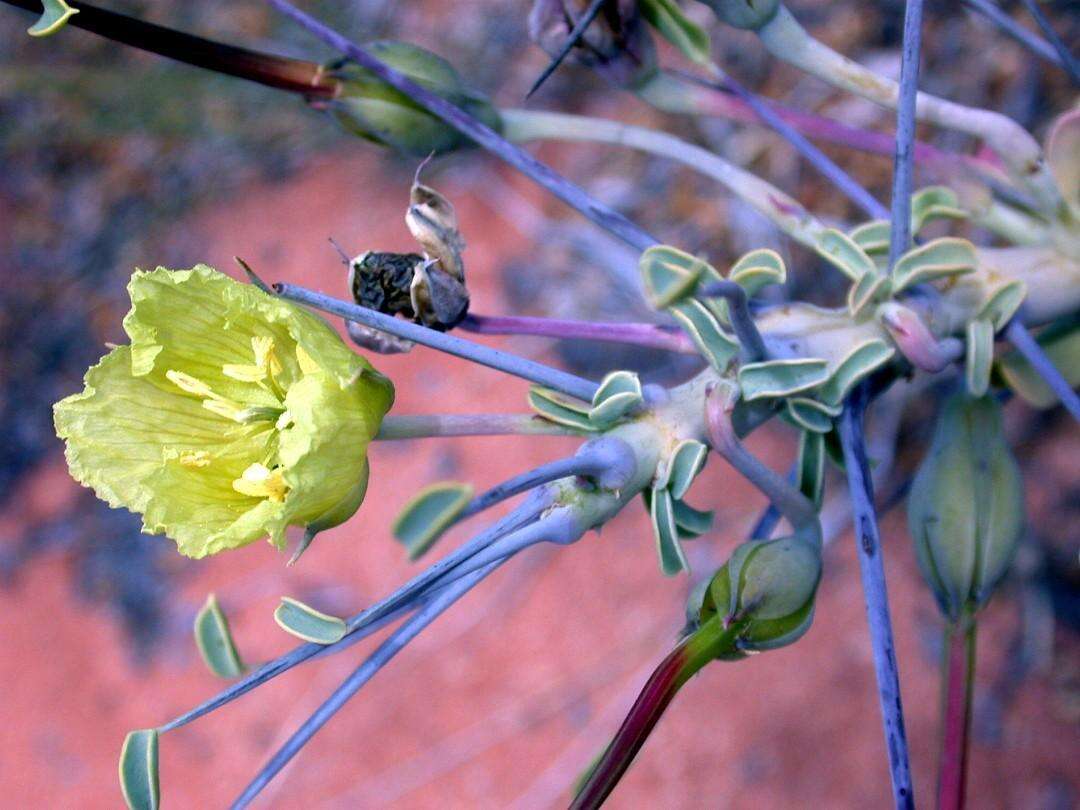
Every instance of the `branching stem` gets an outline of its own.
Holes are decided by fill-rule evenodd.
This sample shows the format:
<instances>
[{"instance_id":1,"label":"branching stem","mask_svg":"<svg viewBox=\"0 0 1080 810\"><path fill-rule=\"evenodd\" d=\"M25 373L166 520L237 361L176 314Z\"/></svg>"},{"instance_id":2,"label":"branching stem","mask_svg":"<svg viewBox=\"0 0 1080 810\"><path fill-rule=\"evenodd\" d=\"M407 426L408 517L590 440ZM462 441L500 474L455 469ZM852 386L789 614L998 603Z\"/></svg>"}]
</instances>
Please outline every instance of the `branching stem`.
<instances>
[{"instance_id":1,"label":"branching stem","mask_svg":"<svg viewBox=\"0 0 1080 810\"><path fill-rule=\"evenodd\" d=\"M492 316L469 314L458 326L461 330L482 334L512 334L529 335L561 339L578 339L637 345L652 348L688 354L698 354L697 350L691 341L682 333L653 324L637 323L601 322L518 316Z\"/></svg>"},{"instance_id":2,"label":"branching stem","mask_svg":"<svg viewBox=\"0 0 1080 810\"><path fill-rule=\"evenodd\" d=\"M945 629L942 672L943 690L942 741L938 788L938 810L964 810L966 779L976 645L976 625L974 617L966 617Z\"/></svg>"},{"instance_id":3,"label":"branching stem","mask_svg":"<svg viewBox=\"0 0 1080 810\"><path fill-rule=\"evenodd\" d=\"M385 441L421 438L496 435L558 435L575 436L582 435L580 431L545 420L531 414L445 414L403 415L389 414L384 418L375 439Z\"/></svg>"}]
</instances>

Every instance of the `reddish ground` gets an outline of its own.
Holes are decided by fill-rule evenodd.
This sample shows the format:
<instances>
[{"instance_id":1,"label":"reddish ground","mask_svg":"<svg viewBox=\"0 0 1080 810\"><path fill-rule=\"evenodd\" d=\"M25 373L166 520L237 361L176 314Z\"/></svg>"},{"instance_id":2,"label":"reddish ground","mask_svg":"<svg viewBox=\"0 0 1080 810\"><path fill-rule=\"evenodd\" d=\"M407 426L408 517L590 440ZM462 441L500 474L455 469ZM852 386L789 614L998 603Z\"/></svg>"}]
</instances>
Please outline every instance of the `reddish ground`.
<instances>
[{"instance_id":1,"label":"reddish ground","mask_svg":"<svg viewBox=\"0 0 1080 810\"><path fill-rule=\"evenodd\" d=\"M544 808L564 805L568 787L603 743L680 624L687 580L659 576L644 513L635 508L568 550L533 550L432 627L331 722L262 795L261 807ZM736 664L713 664L684 689L609 804L613 807L882 807L888 804L887 776L853 543L847 535L831 549L814 627L798 645ZM0 804L10 807L117 807L116 757L125 731L163 722L223 686L201 664L190 640L174 639L147 671L132 670L120 633L107 615L74 599L60 555L29 565L14 588L0 591L1 675L4 723L0 727ZM414 572L386 528L404 501L421 485L445 478L469 480L481 487L572 449L573 440L488 438L379 444L372 451L372 483L366 504L348 525L322 536L294 569L264 543L201 562L175 610L186 623L209 591L218 593L246 661L260 662L292 646L270 617L279 594L290 594L336 613L352 612ZM343 272L324 240L331 234L351 248L411 248L402 220L406 180L386 181L371 153L355 149L342 160L310 168L286 185L253 188L233 201L202 212L178 231L208 262L225 270L238 253L270 279L287 279L342 295ZM169 807L221 807L233 798L267 757L366 654L368 646L304 666L160 742L163 797ZM971 759L972 808L1067 806L1080 781L1076 714L1047 677L1033 677L1007 711L1000 741L991 748L977 743ZM887 564L918 798L931 804L936 754L935 610L918 580L899 512L885 522ZM526 385L419 348L408 356L375 361L398 382L397 413L523 410ZM522 238L511 223L448 178L440 186L456 200L469 245L467 257L476 311L502 311L496 269ZM720 555L741 535L761 499L715 459L691 496L695 503L716 505L723 530L699 541ZM986 615L980 640L980 685L996 674L1015 618L1004 604ZM25 514L46 514L75 493L58 458L20 499ZM791 438L778 429L752 443L779 468ZM528 354L546 350L540 340L497 342ZM1080 452L1075 432L1057 451L1074 460ZM1058 667L1076 667L1076 650ZM445 541L459 542L475 522Z\"/></svg>"}]
</instances>

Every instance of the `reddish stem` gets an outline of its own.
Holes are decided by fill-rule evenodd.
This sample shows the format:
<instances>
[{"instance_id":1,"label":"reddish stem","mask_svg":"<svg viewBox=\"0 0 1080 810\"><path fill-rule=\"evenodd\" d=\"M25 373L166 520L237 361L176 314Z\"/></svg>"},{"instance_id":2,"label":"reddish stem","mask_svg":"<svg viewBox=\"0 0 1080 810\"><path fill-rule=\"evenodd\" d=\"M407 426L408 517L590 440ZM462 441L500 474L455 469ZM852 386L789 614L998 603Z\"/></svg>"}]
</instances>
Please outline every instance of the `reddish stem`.
<instances>
[{"instance_id":1,"label":"reddish stem","mask_svg":"<svg viewBox=\"0 0 1080 810\"><path fill-rule=\"evenodd\" d=\"M965 804L965 793L973 678L975 663L975 621L951 625L946 631L946 641L944 683L944 702L941 759L939 765L938 810L962 810Z\"/></svg>"},{"instance_id":2,"label":"reddish stem","mask_svg":"<svg viewBox=\"0 0 1080 810\"><path fill-rule=\"evenodd\" d=\"M689 339L683 334L654 324L601 322L510 316L492 316L469 314L458 327L469 332L485 334L522 334L562 339L575 338L637 345L681 353L696 354L697 350Z\"/></svg>"},{"instance_id":3,"label":"reddish stem","mask_svg":"<svg viewBox=\"0 0 1080 810\"><path fill-rule=\"evenodd\" d=\"M67 25L87 30L111 40L192 65L314 98L331 98L337 93L338 82L324 74L321 66L317 63L272 55L209 40L80 2L68 2L80 12L68 18ZM7 4L41 13L41 0L1 0Z\"/></svg>"}]
</instances>

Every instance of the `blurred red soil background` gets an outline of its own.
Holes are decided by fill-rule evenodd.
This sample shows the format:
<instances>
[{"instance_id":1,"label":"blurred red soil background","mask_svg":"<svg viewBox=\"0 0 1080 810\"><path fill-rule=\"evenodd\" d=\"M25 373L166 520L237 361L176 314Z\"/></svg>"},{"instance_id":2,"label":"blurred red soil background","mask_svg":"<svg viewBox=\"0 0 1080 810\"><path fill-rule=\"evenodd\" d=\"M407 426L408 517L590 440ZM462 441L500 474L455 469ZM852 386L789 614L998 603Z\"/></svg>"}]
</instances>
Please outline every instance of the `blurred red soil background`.
<instances>
[{"instance_id":1,"label":"blurred red soil background","mask_svg":"<svg viewBox=\"0 0 1080 810\"><path fill-rule=\"evenodd\" d=\"M660 577L644 510L633 507L571 548L529 550L439 620L341 711L264 791L257 807L544 808L564 806L573 782L618 725L626 708L681 626L688 579ZM100 602L88 602L69 585L76 553L66 546L40 552L0 589L0 805L11 807L114 807L120 804L115 763L126 731L163 723L223 687L202 665L187 630L207 592L215 592L227 613L243 659L255 665L293 646L271 618L279 595L291 595L337 615L355 612L415 572L387 530L402 504L421 486L451 477L482 487L575 449L571 438L490 437L377 443L371 450L372 479L366 502L351 522L321 536L295 567L263 542L180 569L155 653L136 664L127 633ZM738 663L710 665L681 692L610 802L612 808L884 807L888 802L888 776L852 537L845 532L830 546L814 627L797 645ZM143 265L189 255L231 273L236 254L269 280L287 280L337 295L345 294L344 271L325 241L331 235L349 249L413 249L402 219L410 168L348 141L301 165L283 181L252 178L155 230L159 253L136 252ZM980 623L975 740L970 766L971 808L1068 808L1080 797L1080 649L1075 632L1054 622L1023 569L1013 578ZM279 745L373 647L367 642L334 657L307 663L211 715L161 738L161 781L166 807L224 807ZM521 311L502 271L534 256L537 218L563 213L520 179L475 156L458 169L434 168L430 181L454 200L461 220L474 312ZM885 554L917 795L922 805L931 802L936 762L939 620L920 581L900 508L884 519ZM526 384L420 348L407 355L373 359L397 384L396 413L523 411ZM1077 492L1080 434L1059 419L1032 433L1031 413L1016 405L1009 417L1029 479L1029 512L1060 547L1075 549L1076 523L1061 517L1062 493ZM691 548L696 577L710 571L745 534L764 502L733 470L714 457L689 498L717 510L717 528ZM32 526L63 512L84 495L67 477L58 445L18 481L0 517L0 540L11 545ZM779 470L793 453L793 433L772 425L750 440L751 448ZM531 337L483 341L559 363L549 343ZM1033 633L1044 639L1034 670L1014 675ZM102 335L115 337L121 304L100 315ZM445 538L436 553L459 542L481 523L475 519ZM575 153L549 152L559 165L574 165Z\"/></svg>"}]
</instances>

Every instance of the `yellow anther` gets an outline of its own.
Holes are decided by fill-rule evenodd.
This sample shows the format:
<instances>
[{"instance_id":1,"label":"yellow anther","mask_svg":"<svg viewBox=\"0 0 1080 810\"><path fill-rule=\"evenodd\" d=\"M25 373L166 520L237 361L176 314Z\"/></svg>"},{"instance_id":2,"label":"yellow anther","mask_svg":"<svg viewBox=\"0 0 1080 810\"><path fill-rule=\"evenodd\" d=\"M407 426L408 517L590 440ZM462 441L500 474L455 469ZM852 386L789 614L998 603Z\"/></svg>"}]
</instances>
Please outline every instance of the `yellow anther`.
<instances>
[{"instance_id":1,"label":"yellow anther","mask_svg":"<svg viewBox=\"0 0 1080 810\"><path fill-rule=\"evenodd\" d=\"M298 344L296 348L296 355L299 366L301 370L304 374L309 374L321 371L321 368L315 360Z\"/></svg>"},{"instance_id":2,"label":"yellow anther","mask_svg":"<svg viewBox=\"0 0 1080 810\"><path fill-rule=\"evenodd\" d=\"M213 397L214 395L209 385L186 373L174 370L166 370L166 377L178 387L185 392L198 396L207 397Z\"/></svg>"},{"instance_id":3,"label":"yellow anther","mask_svg":"<svg viewBox=\"0 0 1080 810\"><path fill-rule=\"evenodd\" d=\"M181 451L178 457L180 464L185 467L202 468L208 466L211 462L209 453L205 451Z\"/></svg>"},{"instance_id":4,"label":"yellow anther","mask_svg":"<svg viewBox=\"0 0 1080 810\"><path fill-rule=\"evenodd\" d=\"M239 493L253 497L266 498L276 503L283 502L288 491L288 487L284 480L280 466L272 470L260 463L254 463L247 467L240 478L232 482L233 489Z\"/></svg>"},{"instance_id":5,"label":"yellow anther","mask_svg":"<svg viewBox=\"0 0 1080 810\"><path fill-rule=\"evenodd\" d=\"M218 398L219 399L208 399L203 401L202 406L206 409L218 415L239 423L243 424L247 422L244 412L245 409L235 403Z\"/></svg>"}]
</instances>

